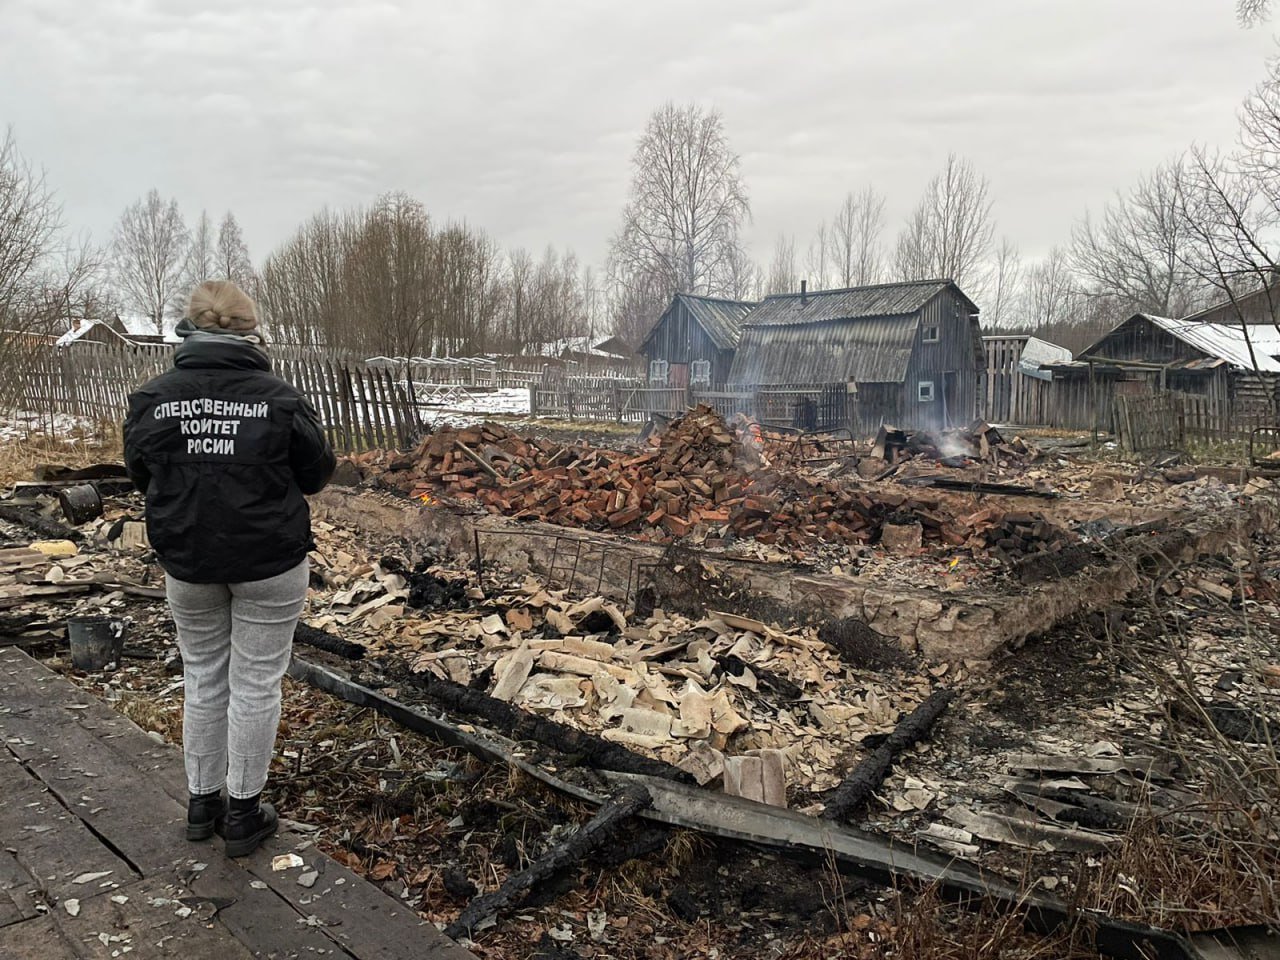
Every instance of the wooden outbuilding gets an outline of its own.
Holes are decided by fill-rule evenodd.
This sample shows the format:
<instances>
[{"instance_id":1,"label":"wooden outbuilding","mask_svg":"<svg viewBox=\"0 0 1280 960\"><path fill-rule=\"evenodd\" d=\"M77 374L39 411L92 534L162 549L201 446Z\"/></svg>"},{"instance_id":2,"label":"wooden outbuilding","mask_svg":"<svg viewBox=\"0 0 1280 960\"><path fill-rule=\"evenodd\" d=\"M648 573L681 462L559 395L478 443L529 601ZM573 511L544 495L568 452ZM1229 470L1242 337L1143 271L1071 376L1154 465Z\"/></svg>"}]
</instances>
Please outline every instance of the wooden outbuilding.
<instances>
[{"instance_id":1,"label":"wooden outbuilding","mask_svg":"<svg viewBox=\"0 0 1280 960\"><path fill-rule=\"evenodd\" d=\"M952 280L940 279L882 284L835 290L794 293L767 297L745 317L729 377L729 390L821 389L824 400L840 392L847 397L846 423L857 433L874 432L882 422L909 429L950 427L969 423L978 412L979 380L986 367L977 307Z\"/></svg>"},{"instance_id":2,"label":"wooden outbuilding","mask_svg":"<svg viewBox=\"0 0 1280 960\"><path fill-rule=\"evenodd\" d=\"M1073 362L1051 364L1058 404L1064 410L1077 412L1066 425L1110 430L1114 397L1141 397L1167 391L1204 398L1209 418L1225 432L1260 423L1275 423L1280 405L1280 330L1268 322L1225 322L1207 318L1226 315L1219 307L1180 320L1147 314L1135 314L1081 352Z\"/></svg>"}]
</instances>

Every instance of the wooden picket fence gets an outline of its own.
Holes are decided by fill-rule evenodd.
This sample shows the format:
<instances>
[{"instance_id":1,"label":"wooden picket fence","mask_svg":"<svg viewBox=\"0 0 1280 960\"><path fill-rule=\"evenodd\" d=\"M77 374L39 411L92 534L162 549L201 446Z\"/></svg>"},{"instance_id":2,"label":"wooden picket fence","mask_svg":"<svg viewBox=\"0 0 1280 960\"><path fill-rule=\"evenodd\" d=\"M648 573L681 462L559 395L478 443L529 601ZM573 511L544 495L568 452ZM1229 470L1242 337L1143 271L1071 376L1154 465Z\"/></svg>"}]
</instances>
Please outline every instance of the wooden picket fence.
<instances>
[{"instance_id":1,"label":"wooden picket fence","mask_svg":"<svg viewBox=\"0 0 1280 960\"><path fill-rule=\"evenodd\" d=\"M298 389L315 407L335 449L347 453L373 448L407 448L417 441L423 430L410 384L402 383L394 370L370 366L354 360L296 348L270 353L275 373ZM127 396L147 380L172 366L172 349L78 343L68 348L29 351L11 362L5 376L13 375L5 401L18 409L42 416L64 414L100 422L121 422L127 411Z\"/></svg>"},{"instance_id":2,"label":"wooden picket fence","mask_svg":"<svg viewBox=\"0 0 1280 960\"><path fill-rule=\"evenodd\" d=\"M1261 409L1226 409L1213 403L1209 397L1173 391L1163 391L1147 396L1115 395L1113 417L1117 438L1124 449L1133 452L1185 449L1188 443L1216 444L1226 442L1247 442L1256 428L1271 429L1280 427L1280 418L1275 411L1268 412Z\"/></svg>"},{"instance_id":3,"label":"wooden picket fence","mask_svg":"<svg viewBox=\"0 0 1280 960\"><path fill-rule=\"evenodd\" d=\"M766 423L782 426L803 425L795 423L803 405L808 405L813 428L829 429L848 426L853 410L844 384L743 386L716 390L681 387L647 387L643 381L588 377L574 377L544 382L530 386L530 408L532 416L622 422L645 421L655 414L672 418L699 404L710 406L727 418L742 413Z\"/></svg>"}]
</instances>

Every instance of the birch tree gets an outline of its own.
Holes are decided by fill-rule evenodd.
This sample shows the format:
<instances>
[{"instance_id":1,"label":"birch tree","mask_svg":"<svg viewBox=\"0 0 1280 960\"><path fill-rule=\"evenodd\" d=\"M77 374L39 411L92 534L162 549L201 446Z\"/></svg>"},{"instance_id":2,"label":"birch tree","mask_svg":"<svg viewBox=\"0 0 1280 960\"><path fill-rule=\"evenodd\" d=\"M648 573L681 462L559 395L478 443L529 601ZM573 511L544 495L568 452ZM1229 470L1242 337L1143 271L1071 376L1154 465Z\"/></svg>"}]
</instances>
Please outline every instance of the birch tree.
<instances>
[{"instance_id":1,"label":"birch tree","mask_svg":"<svg viewBox=\"0 0 1280 960\"><path fill-rule=\"evenodd\" d=\"M204 281L217 278L216 269L216 243L212 223L206 210L202 210L199 219L191 233L184 270L183 288L192 289Z\"/></svg>"},{"instance_id":2,"label":"birch tree","mask_svg":"<svg viewBox=\"0 0 1280 960\"><path fill-rule=\"evenodd\" d=\"M1017 323L1021 319L1016 316L1022 297L1023 268L1019 251L1008 237L1002 239L993 256L987 301L983 306L983 317L984 325L994 328Z\"/></svg>"},{"instance_id":3,"label":"birch tree","mask_svg":"<svg viewBox=\"0 0 1280 960\"><path fill-rule=\"evenodd\" d=\"M830 286L830 277L829 260L831 252L831 230L824 221L819 226L806 251L805 258L805 272L811 288L815 290L824 289Z\"/></svg>"},{"instance_id":4,"label":"birch tree","mask_svg":"<svg viewBox=\"0 0 1280 960\"><path fill-rule=\"evenodd\" d=\"M931 180L899 236L895 256L895 271L900 279L952 279L976 299L986 280L985 272L995 230L988 180L977 173L968 160L951 153L943 171Z\"/></svg>"},{"instance_id":5,"label":"birch tree","mask_svg":"<svg viewBox=\"0 0 1280 960\"><path fill-rule=\"evenodd\" d=\"M254 294L257 278L240 226L232 213L228 210L219 227L216 249L216 271L222 278L230 279L251 295Z\"/></svg>"},{"instance_id":6,"label":"birch tree","mask_svg":"<svg viewBox=\"0 0 1280 960\"><path fill-rule=\"evenodd\" d=\"M1071 269L1068 253L1062 247L1053 247L1043 261L1033 265L1027 272L1023 312L1025 320L1033 330L1075 325L1083 319L1084 298L1082 290Z\"/></svg>"},{"instance_id":7,"label":"birch tree","mask_svg":"<svg viewBox=\"0 0 1280 960\"><path fill-rule=\"evenodd\" d=\"M870 186L856 194L849 191L834 218L828 239L836 284L843 288L877 283L883 278L884 258L881 237L885 222L884 211L885 199Z\"/></svg>"},{"instance_id":8,"label":"birch tree","mask_svg":"<svg viewBox=\"0 0 1280 960\"><path fill-rule=\"evenodd\" d=\"M621 226L610 243L610 274L617 282L640 275L656 278L673 293L723 294L730 275L728 267L740 244L739 231L750 218L750 205L740 173L740 158L730 147L720 112L692 105L678 106L669 102L652 114L634 152L630 196L624 208Z\"/></svg>"},{"instance_id":9,"label":"birch tree","mask_svg":"<svg viewBox=\"0 0 1280 960\"><path fill-rule=\"evenodd\" d=\"M145 197L126 208L116 226L112 246L115 279L125 304L150 318L157 333L161 333L165 316L181 296L182 276L187 254L188 232L175 200L164 201L154 187Z\"/></svg>"}]
</instances>

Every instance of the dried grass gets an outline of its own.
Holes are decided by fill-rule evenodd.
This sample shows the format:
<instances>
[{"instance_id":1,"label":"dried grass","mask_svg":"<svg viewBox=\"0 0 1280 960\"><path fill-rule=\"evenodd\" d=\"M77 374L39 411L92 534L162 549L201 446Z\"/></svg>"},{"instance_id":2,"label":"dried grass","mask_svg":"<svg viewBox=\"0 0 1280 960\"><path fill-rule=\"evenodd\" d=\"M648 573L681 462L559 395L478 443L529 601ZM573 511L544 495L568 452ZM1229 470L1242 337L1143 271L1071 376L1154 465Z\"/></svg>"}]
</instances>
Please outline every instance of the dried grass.
<instances>
[{"instance_id":1,"label":"dried grass","mask_svg":"<svg viewBox=\"0 0 1280 960\"><path fill-rule=\"evenodd\" d=\"M123 455L122 440L118 424L102 424L88 436L55 436L45 433L34 433L22 438L0 443L0 488L7 488L16 482L31 480L36 467L40 465L53 465L77 468L101 462L121 462Z\"/></svg>"},{"instance_id":2,"label":"dried grass","mask_svg":"<svg viewBox=\"0 0 1280 960\"><path fill-rule=\"evenodd\" d=\"M180 702L175 705L161 705L152 697L146 694L124 694L113 705L115 709L145 731L158 733L166 742L180 745L182 741L182 707Z\"/></svg>"},{"instance_id":3,"label":"dried grass","mask_svg":"<svg viewBox=\"0 0 1280 960\"><path fill-rule=\"evenodd\" d=\"M1119 917L1185 932L1241 924L1259 924L1280 928L1280 743L1243 743L1223 735L1205 709L1204 677L1207 669L1221 670L1222 664L1198 663L1186 619L1172 616L1158 589L1160 581L1149 580L1150 590L1141 607L1153 626L1145 639L1107 635L1104 639L1143 676L1148 677L1166 703L1172 704L1164 744L1178 759L1187 779L1198 786L1198 804L1165 814L1149 813L1133 821L1118 850L1103 858L1102 867L1079 880L1079 903ZM1280 663L1280 638L1265 621L1256 623L1248 607L1217 603L1212 612L1245 638L1237 643L1239 660L1247 675L1257 676L1266 663ZM1232 546L1231 555L1248 563L1239 569L1242 589L1246 567L1260 576L1267 568L1252 543L1244 540ZM1275 711L1271 701L1241 693L1239 705L1265 719ZM1187 574L1186 567L1167 562L1175 577Z\"/></svg>"}]
</instances>

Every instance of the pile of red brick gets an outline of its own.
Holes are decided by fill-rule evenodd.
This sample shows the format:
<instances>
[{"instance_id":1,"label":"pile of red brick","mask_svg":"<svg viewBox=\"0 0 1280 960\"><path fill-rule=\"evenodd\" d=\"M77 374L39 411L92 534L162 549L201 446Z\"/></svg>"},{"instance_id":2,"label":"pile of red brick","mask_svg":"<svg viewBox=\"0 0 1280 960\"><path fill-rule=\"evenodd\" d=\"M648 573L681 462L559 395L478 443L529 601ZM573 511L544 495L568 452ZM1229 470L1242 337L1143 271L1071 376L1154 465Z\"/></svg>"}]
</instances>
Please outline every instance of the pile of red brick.
<instances>
[{"instance_id":1,"label":"pile of red brick","mask_svg":"<svg viewBox=\"0 0 1280 960\"><path fill-rule=\"evenodd\" d=\"M456 502L479 504L491 513L582 528L625 532L642 539L663 541L697 535L719 538L746 538L790 548L804 548L819 542L847 544L875 542L886 519L919 521L925 543L984 546L983 532L999 520L986 510L971 517L956 517L930 495L850 488L794 469L771 469L756 456L751 431L738 432L710 408L701 407L674 421L639 453L624 453L519 436L499 424L489 423L460 430L442 429L424 441L412 455L389 460L376 452L356 459L360 467L379 471L382 482L413 497L444 497Z\"/></svg>"}]
</instances>

